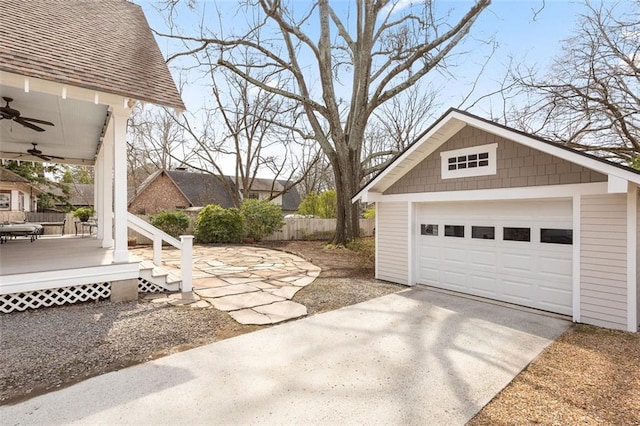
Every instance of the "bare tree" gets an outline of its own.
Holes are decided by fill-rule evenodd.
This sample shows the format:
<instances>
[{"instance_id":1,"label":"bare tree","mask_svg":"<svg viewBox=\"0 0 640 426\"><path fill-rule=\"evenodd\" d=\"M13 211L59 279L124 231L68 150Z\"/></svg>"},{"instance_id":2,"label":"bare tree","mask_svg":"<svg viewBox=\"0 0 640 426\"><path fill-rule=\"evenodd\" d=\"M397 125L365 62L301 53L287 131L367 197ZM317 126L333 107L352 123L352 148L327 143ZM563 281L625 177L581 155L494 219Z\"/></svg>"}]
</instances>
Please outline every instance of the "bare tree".
<instances>
[{"instance_id":1,"label":"bare tree","mask_svg":"<svg viewBox=\"0 0 640 426\"><path fill-rule=\"evenodd\" d=\"M300 164L295 164L291 146L297 143L296 106L283 98L252 84L247 80L234 73L209 67L208 73L213 105L204 109L203 128L198 127L200 117L186 116L173 118L193 142L193 150L182 159L181 164L197 170L215 175L226 189L235 205L239 206L243 199L247 198L257 183L258 175L267 171L272 175L270 192L272 200L284 193L301 180L292 178L300 168ZM246 66L245 73L265 85L271 84L271 76L253 71L251 66ZM234 171L230 181L225 175L224 170L229 159L233 159ZM244 57L250 63L250 58Z\"/></svg>"},{"instance_id":2,"label":"bare tree","mask_svg":"<svg viewBox=\"0 0 640 426\"><path fill-rule=\"evenodd\" d=\"M553 62L545 76L541 76L533 70L522 66L514 68L511 72L510 90L504 98L512 100L524 94L528 102L524 106L512 107L505 117L509 124L535 134L564 143L568 146L630 164L640 155L640 0L625 2L601 4L597 6L587 2L574 36L564 42L562 52Z\"/></svg>"},{"instance_id":3,"label":"bare tree","mask_svg":"<svg viewBox=\"0 0 640 426\"><path fill-rule=\"evenodd\" d=\"M472 25L484 9L490 4L490 0L478 0L464 13L454 20L449 12L442 16L442 7L436 7L433 0L414 5L398 0L359 0L350 5L346 13L337 10L326 0L318 0L312 3L288 3L278 0L246 1L238 12L239 19L249 22L249 29L228 37L218 36L202 27L199 36L176 36L188 45L187 51L175 55L169 59L187 55L203 56L204 52L217 58L217 64L265 91L298 103L302 106L313 136L322 149L332 168L338 197L337 225L334 242L343 243L359 235L358 208L351 203L351 198L359 188L362 176L361 159L366 127L371 116L381 106L414 85L430 72L446 65L445 60L469 32ZM269 84L254 77L247 71L256 68L269 73L278 84ZM249 49L255 62L249 64L240 62L241 56L233 54L239 49ZM344 83L342 91L337 88Z\"/></svg>"},{"instance_id":4,"label":"bare tree","mask_svg":"<svg viewBox=\"0 0 640 426\"><path fill-rule=\"evenodd\" d=\"M176 122L173 113L167 109L150 106L146 108L139 104L134 109L133 113L128 123L129 135L127 155L128 159L128 184L137 189L146 178L158 169L170 170L180 163L176 159L183 157L186 142L184 132Z\"/></svg>"},{"instance_id":5,"label":"bare tree","mask_svg":"<svg viewBox=\"0 0 640 426\"><path fill-rule=\"evenodd\" d=\"M362 180L366 180L368 176L381 170L399 153L412 143L425 126L428 121L432 119L434 113L437 109L436 100L438 91L420 84L409 88L403 93L391 99L380 107L373 115L365 132L365 140L363 147L362 171L361 176Z\"/></svg>"}]
</instances>

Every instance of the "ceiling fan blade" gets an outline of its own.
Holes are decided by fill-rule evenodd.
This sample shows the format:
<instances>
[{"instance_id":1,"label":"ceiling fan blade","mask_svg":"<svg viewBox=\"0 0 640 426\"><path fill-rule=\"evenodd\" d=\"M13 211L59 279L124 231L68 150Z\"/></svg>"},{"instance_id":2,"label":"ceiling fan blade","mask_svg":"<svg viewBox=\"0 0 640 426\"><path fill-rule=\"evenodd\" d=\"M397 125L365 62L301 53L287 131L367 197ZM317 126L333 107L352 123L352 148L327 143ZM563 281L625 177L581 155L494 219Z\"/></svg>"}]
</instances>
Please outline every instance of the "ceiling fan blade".
<instances>
[{"instance_id":1,"label":"ceiling fan blade","mask_svg":"<svg viewBox=\"0 0 640 426\"><path fill-rule=\"evenodd\" d=\"M20 117L17 117L13 120L24 126L32 129L39 132L43 132L46 130L26 121L22 121L24 120Z\"/></svg>"},{"instance_id":2,"label":"ceiling fan blade","mask_svg":"<svg viewBox=\"0 0 640 426\"><path fill-rule=\"evenodd\" d=\"M17 120L24 121L41 124L45 125L54 126L54 124L50 122L38 119L25 117L20 116Z\"/></svg>"}]
</instances>

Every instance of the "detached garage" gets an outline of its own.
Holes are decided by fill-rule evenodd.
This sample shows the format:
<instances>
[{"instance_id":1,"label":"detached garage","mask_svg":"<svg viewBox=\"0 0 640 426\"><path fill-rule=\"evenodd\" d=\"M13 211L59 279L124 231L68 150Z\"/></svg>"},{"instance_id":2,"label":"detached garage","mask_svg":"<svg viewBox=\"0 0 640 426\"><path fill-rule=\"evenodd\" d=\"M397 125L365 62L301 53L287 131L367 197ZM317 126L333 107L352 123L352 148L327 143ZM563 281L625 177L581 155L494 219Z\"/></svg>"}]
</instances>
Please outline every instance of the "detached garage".
<instances>
[{"instance_id":1,"label":"detached garage","mask_svg":"<svg viewBox=\"0 0 640 426\"><path fill-rule=\"evenodd\" d=\"M376 202L376 278L409 285L421 284L572 316L574 321L637 332L640 315L640 172L565 147L497 124L459 110L450 110L354 197L354 201Z\"/></svg>"}]
</instances>

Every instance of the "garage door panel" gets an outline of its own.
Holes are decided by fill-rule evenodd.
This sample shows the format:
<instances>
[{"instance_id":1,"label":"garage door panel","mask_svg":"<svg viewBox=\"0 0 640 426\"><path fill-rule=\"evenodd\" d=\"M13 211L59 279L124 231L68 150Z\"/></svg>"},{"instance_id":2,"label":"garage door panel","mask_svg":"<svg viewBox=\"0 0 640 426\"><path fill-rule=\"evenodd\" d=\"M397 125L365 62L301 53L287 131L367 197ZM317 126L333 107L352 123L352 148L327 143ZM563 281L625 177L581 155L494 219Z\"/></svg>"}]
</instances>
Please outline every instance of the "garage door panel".
<instances>
[{"instance_id":1,"label":"garage door panel","mask_svg":"<svg viewBox=\"0 0 640 426\"><path fill-rule=\"evenodd\" d=\"M448 285L457 289L464 289L466 286L466 274L463 272L457 272L450 270L444 270L441 275L443 282Z\"/></svg>"},{"instance_id":2,"label":"garage door panel","mask_svg":"<svg viewBox=\"0 0 640 426\"><path fill-rule=\"evenodd\" d=\"M461 248L445 248L443 252L443 261L452 263L457 264L464 264L466 261L466 251Z\"/></svg>"},{"instance_id":3,"label":"garage door panel","mask_svg":"<svg viewBox=\"0 0 640 426\"><path fill-rule=\"evenodd\" d=\"M493 251L489 251L486 249L482 250L474 249L470 249L468 252L468 263L475 266L484 267L489 267L494 270L497 262L497 254L494 247Z\"/></svg>"},{"instance_id":4,"label":"garage door panel","mask_svg":"<svg viewBox=\"0 0 640 426\"><path fill-rule=\"evenodd\" d=\"M425 283L432 284L437 283L441 281L440 276L440 270L436 268L429 268L424 266L420 268L420 275Z\"/></svg>"},{"instance_id":5,"label":"garage door panel","mask_svg":"<svg viewBox=\"0 0 640 426\"><path fill-rule=\"evenodd\" d=\"M527 273L532 271L532 264L530 255L522 254L518 254L510 252L502 252L502 258L503 262L502 265L503 269L507 272L514 272L519 274L523 272Z\"/></svg>"},{"instance_id":6,"label":"garage door panel","mask_svg":"<svg viewBox=\"0 0 640 426\"><path fill-rule=\"evenodd\" d=\"M470 284L470 289L477 295L490 298L495 298L496 294L500 294L500 290L497 285L500 282L497 282L494 276L489 276L471 273L469 274Z\"/></svg>"},{"instance_id":7,"label":"garage door panel","mask_svg":"<svg viewBox=\"0 0 640 426\"><path fill-rule=\"evenodd\" d=\"M572 200L450 203L426 203L420 206L417 213L417 218L421 224L437 224L443 233L445 225L464 225L465 237L428 236L417 234L417 268L418 282L453 290L565 314L571 314L572 298L572 245L540 243L540 228L572 229ZM503 241L503 230L505 226L530 228L531 241ZM472 226L495 227L495 240L471 238Z\"/></svg>"},{"instance_id":8,"label":"garage door panel","mask_svg":"<svg viewBox=\"0 0 640 426\"><path fill-rule=\"evenodd\" d=\"M543 257L538 257L538 271L543 275L547 275L554 276L563 277L570 280L572 275L572 265L570 259L551 258Z\"/></svg>"}]
</instances>

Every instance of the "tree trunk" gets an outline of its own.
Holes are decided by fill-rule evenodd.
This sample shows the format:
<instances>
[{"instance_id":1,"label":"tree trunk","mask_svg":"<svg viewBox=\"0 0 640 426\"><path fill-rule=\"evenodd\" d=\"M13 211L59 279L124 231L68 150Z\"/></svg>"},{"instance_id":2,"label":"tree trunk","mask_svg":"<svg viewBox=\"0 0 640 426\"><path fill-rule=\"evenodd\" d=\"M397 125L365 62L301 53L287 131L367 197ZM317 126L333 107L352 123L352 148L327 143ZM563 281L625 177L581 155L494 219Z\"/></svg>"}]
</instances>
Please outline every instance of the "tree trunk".
<instances>
[{"instance_id":1,"label":"tree trunk","mask_svg":"<svg viewBox=\"0 0 640 426\"><path fill-rule=\"evenodd\" d=\"M344 244L358 237L360 232L359 221L359 205L351 202L351 197L358 191L360 166L359 161L359 154L349 149L348 159L341 156L332 155L330 159L334 171L337 199L337 214L336 231L332 242L335 244Z\"/></svg>"}]
</instances>

